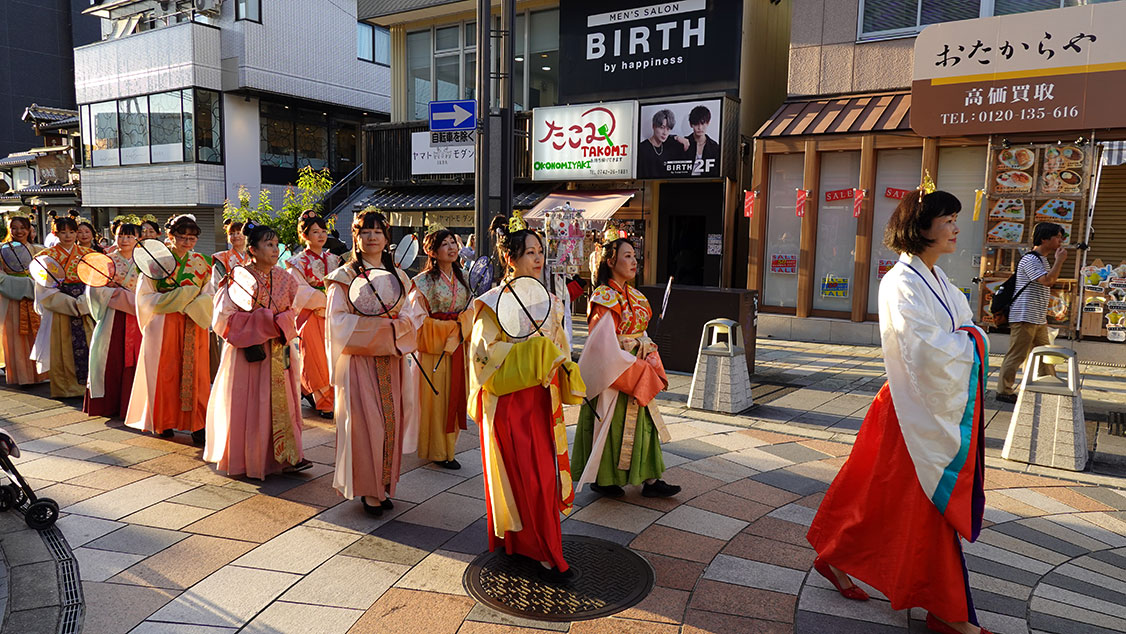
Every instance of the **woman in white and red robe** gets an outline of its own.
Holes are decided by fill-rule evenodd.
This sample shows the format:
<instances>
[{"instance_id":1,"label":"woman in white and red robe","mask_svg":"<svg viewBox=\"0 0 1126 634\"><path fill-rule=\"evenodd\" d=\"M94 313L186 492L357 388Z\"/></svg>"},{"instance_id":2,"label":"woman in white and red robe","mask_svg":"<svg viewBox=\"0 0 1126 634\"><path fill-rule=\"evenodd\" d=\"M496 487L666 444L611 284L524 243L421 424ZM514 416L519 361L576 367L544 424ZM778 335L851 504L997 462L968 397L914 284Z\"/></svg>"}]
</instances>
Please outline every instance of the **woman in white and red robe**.
<instances>
[{"instance_id":1,"label":"woman in white and red robe","mask_svg":"<svg viewBox=\"0 0 1126 634\"><path fill-rule=\"evenodd\" d=\"M975 541L980 531L984 504L984 421L982 401L987 376L988 347L984 332L972 324L973 314L964 295L935 263L940 256L956 250L958 199L942 191L905 197L890 219L884 242L902 256L881 282L879 292L880 327L888 381L874 399L848 459L825 495L807 537L819 555L814 565L847 599L866 600L869 596L849 579L849 574L882 591L896 610L920 606L927 610L927 628L945 634L974 634L985 631L977 622L960 540Z\"/></svg>"}]
</instances>

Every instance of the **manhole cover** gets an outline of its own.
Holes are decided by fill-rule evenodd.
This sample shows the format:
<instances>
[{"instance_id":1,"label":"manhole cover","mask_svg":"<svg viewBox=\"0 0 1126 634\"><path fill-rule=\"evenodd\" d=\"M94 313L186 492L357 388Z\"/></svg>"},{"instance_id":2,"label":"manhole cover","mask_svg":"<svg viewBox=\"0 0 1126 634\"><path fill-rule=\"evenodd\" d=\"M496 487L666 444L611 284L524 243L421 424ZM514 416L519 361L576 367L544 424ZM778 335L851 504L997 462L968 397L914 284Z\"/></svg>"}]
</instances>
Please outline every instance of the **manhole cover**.
<instances>
[{"instance_id":1,"label":"manhole cover","mask_svg":"<svg viewBox=\"0 0 1126 634\"><path fill-rule=\"evenodd\" d=\"M535 620L563 622L585 620L609 616L634 606L646 597L655 585L654 571L645 559L628 549L614 543L589 537L564 535L562 545L565 558L575 572L575 576L568 584L553 584L542 581L538 575L542 565L525 557L506 555L500 552L482 554L471 563L464 574L463 583L468 593L479 602L506 614Z\"/></svg>"}]
</instances>

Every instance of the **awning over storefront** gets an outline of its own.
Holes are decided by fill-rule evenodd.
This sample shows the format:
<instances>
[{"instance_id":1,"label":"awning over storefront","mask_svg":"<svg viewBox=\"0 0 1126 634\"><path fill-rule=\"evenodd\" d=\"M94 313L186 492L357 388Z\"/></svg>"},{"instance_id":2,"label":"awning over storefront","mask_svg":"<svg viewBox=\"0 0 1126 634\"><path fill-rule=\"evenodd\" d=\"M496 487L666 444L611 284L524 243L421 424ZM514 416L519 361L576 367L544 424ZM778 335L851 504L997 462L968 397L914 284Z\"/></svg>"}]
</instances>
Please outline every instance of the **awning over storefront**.
<instances>
[{"instance_id":1,"label":"awning over storefront","mask_svg":"<svg viewBox=\"0 0 1126 634\"><path fill-rule=\"evenodd\" d=\"M556 191L541 200L530 212L525 215L525 219L531 220L542 219L545 211L569 203L574 209L583 210L582 219L587 220L604 221L610 218L631 198L635 195L636 190L613 190L611 191Z\"/></svg>"},{"instance_id":2,"label":"awning over storefront","mask_svg":"<svg viewBox=\"0 0 1126 634\"><path fill-rule=\"evenodd\" d=\"M35 155L28 153L23 153L6 157L0 158L0 168L16 166L23 166L35 163L36 159Z\"/></svg>"},{"instance_id":3,"label":"awning over storefront","mask_svg":"<svg viewBox=\"0 0 1126 634\"><path fill-rule=\"evenodd\" d=\"M879 132L903 132L912 133L909 114L912 97L908 91L899 92L805 99L793 99L786 101L758 131L755 137L780 137L810 135Z\"/></svg>"},{"instance_id":4,"label":"awning over storefront","mask_svg":"<svg viewBox=\"0 0 1126 634\"><path fill-rule=\"evenodd\" d=\"M1126 163L1126 141L1115 141L1100 144L1103 146L1102 161L1102 165L1116 166Z\"/></svg>"},{"instance_id":5,"label":"awning over storefront","mask_svg":"<svg viewBox=\"0 0 1126 634\"><path fill-rule=\"evenodd\" d=\"M431 185L375 188L371 193L358 199L353 208L357 210L372 206L385 211L416 211L473 209L475 200L473 185ZM546 184L515 184L514 189L514 208L525 209L531 207L541 200L557 185Z\"/></svg>"}]
</instances>

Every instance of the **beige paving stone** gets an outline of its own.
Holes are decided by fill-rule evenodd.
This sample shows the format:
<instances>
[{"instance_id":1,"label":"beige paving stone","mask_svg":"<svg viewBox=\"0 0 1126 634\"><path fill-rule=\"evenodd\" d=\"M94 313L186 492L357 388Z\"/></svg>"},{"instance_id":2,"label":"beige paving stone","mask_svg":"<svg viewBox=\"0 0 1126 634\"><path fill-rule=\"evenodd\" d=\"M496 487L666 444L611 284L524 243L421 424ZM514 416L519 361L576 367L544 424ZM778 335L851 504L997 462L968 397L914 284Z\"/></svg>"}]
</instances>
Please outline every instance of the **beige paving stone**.
<instances>
[{"instance_id":1,"label":"beige paving stone","mask_svg":"<svg viewBox=\"0 0 1126 634\"><path fill-rule=\"evenodd\" d=\"M89 460L94 457L132 447L123 443L104 440L89 440L90 436L87 436L87 442L53 452L51 456L60 456L64 458L73 458L76 460Z\"/></svg>"},{"instance_id":2,"label":"beige paving stone","mask_svg":"<svg viewBox=\"0 0 1126 634\"><path fill-rule=\"evenodd\" d=\"M188 537L187 533L139 525L128 525L110 534L88 543L86 547L125 553L129 553L146 556L159 552Z\"/></svg>"},{"instance_id":3,"label":"beige paving stone","mask_svg":"<svg viewBox=\"0 0 1126 634\"><path fill-rule=\"evenodd\" d=\"M106 492L65 508L65 512L115 520L189 490L195 486L161 475L153 475L145 479Z\"/></svg>"},{"instance_id":4,"label":"beige paving stone","mask_svg":"<svg viewBox=\"0 0 1126 634\"><path fill-rule=\"evenodd\" d=\"M641 532L662 516L660 512L617 500L603 497L595 500L572 515L575 520L599 525L636 534Z\"/></svg>"},{"instance_id":5,"label":"beige paving stone","mask_svg":"<svg viewBox=\"0 0 1126 634\"><path fill-rule=\"evenodd\" d=\"M55 433L35 440L19 444L21 451L27 451L46 454L62 449L89 442L89 438L80 435L61 433Z\"/></svg>"},{"instance_id":6,"label":"beige paving stone","mask_svg":"<svg viewBox=\"0 0 1126 634\"><path fill-rule=\"evenodd\" d=\"M280 572L233 566L225 566L181 594L151 616L149 620L227 627L242 627L301 577Z\"/></svg>"},{"instance_id":7,"label":"beige paving stone","mask_svg":"<svg viewBox=\"0 0 1126 634\"><path fill-rule=\"evenodd\" d=\"M110 579L111 582L148 586L177 590L182 590L192 586L217 570L255 547L253 543L193 534L186 539L136 564Z\"/></svg>"},{"instance_id":8,"label":"beige paving stone","mask_svg":"<svg viewBox=\"0 0 1126 634\"><path fill-rule=\"evenodd\" d=\"M440 493L463 482L464 478L456 476L445 470L440 471L428 468L419 468L402 475L396 487L394 499L416 503L422 503Z\"/></svg>"},{"instance_id":9,"label":"beige paving stone","mask_svg":"<svg viewBox=\"0 0 1126 634\"><path fill-rule=\"evenodd\" d=\"M208 509L168 502L161 502L122 518L122 522L133 524L173 530L178 530L189 524L209 515L214 511Z\"/></svg>"},{"instance_id":10,"label":"beige paving stone","mask_svg":"<svg viewBox=\"0 0 1126 634\"><path fill-rule=\"evenodd\" d=\"M169 476L175 476L194 469L198 468L200 464L199 460L193 457L177 453L169 453L158 457L135 464L132 468Z\"/></svg>"},{"instance_id":11,"label":"beige paving stone","mask_svg":"<svg viewBox=\"0 0 1126 634\"><path fill-rule=\"evenodd\" d=\"M85 616L82 630L83 634L118 634L129 631L158 609L175 597L176 593L161 589L85 581L83 585L83 593L85 601Z\"/></svg>"},{"instance_id":12,"label":"beige paving stone","mask_svg":"<svg viewBox=\"0 0 1126 634\"><path fill-rule=\"evenodd\" d=\"M106 491L116 489L151 476L150 472L115 466L107 466L94 464L98 469L81 476L69 479L66 483L100 489Z\"/></svg>"},{"instance_id":13,"label":"beige paving stone","mask_svg":"<svg viewBox=\"0 0 1126 634\"><path fill-rule=\"evenodd\" d=\"M207 464L200 466L195 469L179 474L177 478L187 481L222 487L229 485L233 480L224 475L216 472L214 465Z\"/></svg>"},{"instance_id":14,"label":"beige paving stone","mask_svg":"<svg viewBox=\"0 0 1126 634\"><path fill-rule=\"evenodd\" d=\"M714 456L708 458L684 463L681 468L720 480L725 483L735 482L759 473L757 470L745 466L728 460L721 456Z\"/></svg>"},{"instance_id":15,"label":"beige paving stone","mask_svg":"<svg viewBox=\"0 0 1126 634\"><path fill-rule=\"evenodd\" d=\"M76 548L121 528L127 525L120 522L79 515L69 515L60 517L56 524L66 539L68 544L72 548Z\"/></svg>"},{"instance_id":16,"label":"beige paving stone","mask_svg":"<svg viewBox=\"0 0 1126 634\"><path fill-rule=\"evenodd\" d=\"M167 500L171 502L213 510L220 510L253 496L241 491L210 485L204 485Z\"/></svg>"},{"instance_id":17,"label":"beige paving stone","mask_svg":"<svg viewBox=\"0 0 1126 634\"><path fill-rule=\"evenodd\" d=\"M49 498L54 500L62 507L68 506L101 493L101 490L87 487L78 486L67 483L56 483L43 488L35 489L36 495L42 498Z\"/></svg>"},{"instance_id":18,"label":"beige paving stone","mask_svg":"<svg viewBox=\"0 0 1126 634\"><path fill-rule=\"evenodd\" d=\"M748 522L691 506L680 506L656 520L657 524L726 541L731 539L742 530L748 526Z\"/></svg>"},{"instance_id":19,"label":"beige paving stone","mask_svg":"<svg viewBox=\"0 0 1126 634\"><path fill-rule=\"evenodd\" d=\"M78 562L81 581L100 582L105 581L146 557L143 555L139 555L83 547L72 550Z\"/></svg>"},{"instance_id":20,"label":"beige paving stone","mask_svg":"<svg viewBox=\"0 0 1126 634\"><path fill-rule=\"evenodd\" d=\"M87 462L83 460L46 455L30 461L19 464L18 468L21 475L25 478L48 480L52 482L63 482L101 469L102 465Z\"/></svg>"},{"instance_id":21,"label":"beige paving stone","mask_svg":"<svg viewBox=\"0 0 1126 634\"><path fill-rule=\"evenodd\" d=\"M475 604L472 598L397 588L390 588L367 611L351 630L349 634L397 634L415 631L428 634L456 634L462 626L463 621ZM513 632L508 629L504 632Z\"/></svg>"},{"instance_id":22,"label":"beige paving stone","mask_svg":"<svg viewBox=\"0 0 1126 634\"><path fill-rule=\"evenodd\" d=\"M745 559L720 553L710 564L704 574L704 578L722 582L789 594L797 595L807 572L762 562Z\"/></svg>"},{"instance_id":23,"label":"beige paving stone","mask_svg":"<svg viewBox=\"0 0 1126 634\"><path fill-rule=\"evenodd\" d=\"M366 513L363 509L360 501L357 499L345 501L321 512L307 522L306 526L317 528L355 533L362 535L369 533L411 509L415 506L406 502L395 502L394 509L386 510L378 517Z\"/></svg>"},{"instance_id":24,"label":"beige paving stone","mask_svg":"<svg viewBox=\"0 0 1126 634\"><path fill-rule=\"evenodd\" d=\"M462 530L484 515L485 509L480 500L454 494L447 492L443 492L404 513L399 517L400 521L456 531Z\"/></svg>"},{"instance_id":25,"label":"beige paving stone","mask_svg":"<svg viewBox=\"0 0 1126 634\"><path fill-rule=\"evenodd\" d=\"M357 534L302 526L297 526L262 544L233 562L236 565L303 574L307 574L361 537Z\"/></svg>"},{"instance_id":26,"label":"beige paving stone","mask_svg":"<svg viewBox=\"0 0 1126 634\"><path fill-rule=\"evenodd\" d=\"M292 527L305 521L317 513L318 508L261 495L256 495L230 506L184 528L185 531L247 541L264 542Z\"/></svg>"},{"instance_id":27,"label":"beige paving stone","mask_svg":"<svg viewBox=\"0 0 1126 634\"><path fill-rule=\"evenodd\" d=\"M395 587L429 591L455 595L466 595L461 580L467 566L476 557L473 555L439 550L434 552L408 572L394 584Z\"/></svg>"},{"instance_id":28,"label":"beige paving stone","mask_svg":"<svg viewBox=\"0 0 1126 634\"><path fill-rule=\"evenodd\" d=\"M333 473L328 473L298 486L283 493L279 497L284 499L315 506L326 508L342 503L344 499L332 485Z\"/></svg>"},{"instance_id":29,"label":"beige paving stone","mask_svg":"<svg viewBox=\"0 0 1126 634\"><path fill-rule=\"evenodd\" d=\"M244 628L240 630L240 634L278 634L292 632L304 634L345 634L362 615L364 611L349 609L278 601L271 604Z\"/></svg>"},{"instance_id":30,"label":"beige paving stone","mask_svg":"<svg viewBox=\"0 0 1126 634\"><path fill-rule=\"evenodd\" d=\"M366 610L388 589L394 585L409 570L409 566L361 558L338 555L328 560L283 595L282 600L328 606Z\"/></svg>"}]
</instances>

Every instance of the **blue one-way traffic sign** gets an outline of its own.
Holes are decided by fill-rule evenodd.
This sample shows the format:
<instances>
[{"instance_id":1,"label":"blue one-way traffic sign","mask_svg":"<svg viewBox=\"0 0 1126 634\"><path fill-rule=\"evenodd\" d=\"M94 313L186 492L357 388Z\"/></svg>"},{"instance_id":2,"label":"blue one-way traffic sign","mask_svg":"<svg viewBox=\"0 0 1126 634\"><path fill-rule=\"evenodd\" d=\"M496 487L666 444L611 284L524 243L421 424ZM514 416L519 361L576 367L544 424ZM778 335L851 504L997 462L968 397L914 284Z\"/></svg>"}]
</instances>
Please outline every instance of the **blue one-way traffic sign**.
<instances>
[{"instance_id":1,"label":"blue one-way traffic sign","mask_svg":"<svg viewBox=\"0 0 1126 634\"><path fill-rule=\"evenodd\" d=\"M429 102L429 130L434 131L471 130L476 128L477 101L471 99L469 100L434 101Z\"/></svg>"}]
</instances>

